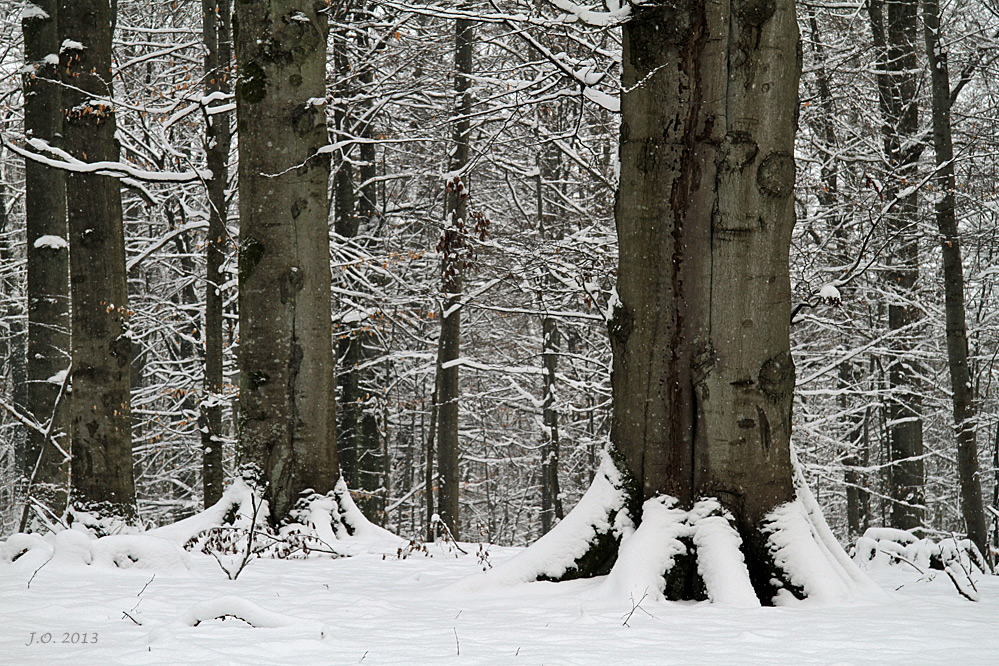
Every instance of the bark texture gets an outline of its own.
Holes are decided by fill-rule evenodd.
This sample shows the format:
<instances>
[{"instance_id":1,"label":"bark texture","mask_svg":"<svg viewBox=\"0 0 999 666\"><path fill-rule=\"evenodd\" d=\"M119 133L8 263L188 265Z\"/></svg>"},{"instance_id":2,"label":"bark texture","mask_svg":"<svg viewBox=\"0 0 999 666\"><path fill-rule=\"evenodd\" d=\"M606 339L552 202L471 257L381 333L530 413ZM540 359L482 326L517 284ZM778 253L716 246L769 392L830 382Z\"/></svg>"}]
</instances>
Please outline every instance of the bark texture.
<instances>
[{"instance_id":1,"label":"bark texture","mask_svg":"<svg viewBox=\"0 0 999 666\"><path fill-rule=\"evenodd\" d=\"M954 157L951 131L949 71L940 33L940 8L937 0L922 0L925 45L931 77L933 139L937 169L935 183L938 194L935 207L937 225L939 229L943 262L947 353L951 381L953 412L958 448L958 471L961 489L961 505L969 537L982 553L988 553L988 529L982 497L975 426L976 411L969 367L962 253L956 214Z\"/></svg>"},{"instance_id":2,"label":"bark texture","mask_svg":"<svg viewBox=\"0 0 999 666\"><path fill-rule=\"evenodd\" d=\"M132 523L137 519L132 466L130 427L130 372L131 350L121 199L118 179L105 176L70 172L67 177L67 190L72 308L72 395L70 404L72 469L71 504L77 516L85 519L85 512ZM108 0L62 0L59 7L60 67L63 83L63 132L66 151L82 161L117 161L120 153L115 138L115 113L112 103L111 65L112 15Z\"/></svg>"},{"instance_id":3,"label":"bark texture","mask_svg":"<svg viewBox=\"0 0 999 666\"><path fill-rule=\"evenodd\" d=\"M530 550L496 569L495 580L567 579L608 573L607 586L677 599L735 600L744 605L773 603L790 597L840 595L837 581L859 580L825 525L807 488L796 488L790 445L792 395L795 378L789 340L791 308L788 257L793 224L794 142L801 61L793 0L740 0L718 3L693 1L636 3L623 30L621 173L615 212L619 245L617 297L609 327L613 351L611 448L586 495L569 515L539 542L540 562ZM739 576L721 581L710 573L723 560L725 571ZM717 529L727 535L722 543L701 530Z\"/></svg>"},{"instance_id":4,"label":"bark texture","mask_svg":"<svg viewBox=\"0 0 999 666\"><path fill-rule=\"evenodd\" d=\"M668 494L688 508L698 497L716 497L735 518L752 580L759 589L770 586L771 567L759 527L769 511L794 498L789 448L794 370L789 348L790 300L788 253L793 224L794 140L800 60L794 5L786 0L742 0L720 5L692 1L684 3L647 3L636 6L625 28L622 78L621 183L615 210L620 250L617 287L620 300L611 322L613 411L611 439L640 488L641 500Z\"/></svg>"},{"instance_id":5,"label":"bark texture","mask_svg":"<svg viewBox=\"0 0 999 666\"><path fill-rule=\"evenodd\" d=\"M327 27L325 4L302 0L236 2L237 118L240 141L239 185L240 195L239 307L240 317L240 405L238 449L241 472L262 487L275 523L285 522L304 493L330 494L339 478L335 444L334 374L332 353L327 182L329 177L329 157L318 150L328 143L325 116L325 79Z\"/></svg>"},{"instance_id":6,"label":"bark texture","mask_svg":"<svg viewBox=\"0 0 999 666\"><path fill-rule=\"evenodd\" d=\"M29 160L25 164L25 211L27 234L28 339L27 344L27 412L44 427L52 417L51 434L68 451L68 400L63 398L57 411L53 411L62 388L60 373L68 369L70 361L70 316L68 231L66 217L66 179L63 171ZM24 120L26 137L62 147L62 112L58 65L46 56L59 53L58 0L39 0L34 4L45 13L28 14L22 22L27 70L24 75ZM58 515L66 508L69 477L69 460L40 433L31 429L28 433L25 476L34 477L32 496Z\"/></svg>"}]
</instances>

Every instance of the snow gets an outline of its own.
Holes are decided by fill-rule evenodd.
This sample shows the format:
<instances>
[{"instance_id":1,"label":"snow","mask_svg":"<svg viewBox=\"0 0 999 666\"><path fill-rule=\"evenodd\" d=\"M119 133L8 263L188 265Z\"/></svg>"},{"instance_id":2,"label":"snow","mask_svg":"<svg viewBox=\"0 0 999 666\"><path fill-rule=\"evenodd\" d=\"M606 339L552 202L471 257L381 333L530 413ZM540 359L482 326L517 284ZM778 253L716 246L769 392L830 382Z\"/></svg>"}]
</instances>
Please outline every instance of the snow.
<instances>
[{"instance_id":1,"label":"snow","mask_svg":"<svg viewBox=\"0 0 999 666\"><path fill-rule=\"evenodd\" d=\"M92 566L127 569L131 568L163 571L191 569L191 556L180 547L166 540L150 535L112 535L96 539L81 530L69 529L44 538L34 535L17 534L12 536L0 551L0 561L30 563L36 566L43 566L48 562L66 567Z\"/></svg>"},{"instance_id":2,"label":"snow","mask_svg":"<svg viewBox=\"0 0 999 666\"><path fill-rule=\"evenodd\" d=\"M32 246L37 249L44 248L59 249L68 248L68 243L66 239L59 236L51 235L43 235L36 239Z\"/></svg>"},{"instance_id":3,"label":"snow","mask_svg":"<svg viewBox=\"0 0 999 666\"><path fill-rule=\"evenodd\" d=\"M819 298L828 303L837 303L841 301L841 294L835 285L831 284L826 284L819 290Z\"/></svg>"},{"instance_id":4,"label":"snow","mask_svg":"<svg viewBox=\"0 0 999 666\"><path fill-rule=\"evenodd\" d=\"M698 572L704 581L710 599L713 603L739 607L759 607L760 603L750 582L744 559L740 550L741 539L730 522L729 516L722 514L720 505L714 500L702 500L692 510L696 528L693 535L693 542L697 550L698 560Z\"/></svg>"},{"instance_id":5,"label":"snow","mask_svg":"<svg viewBox=\"0 0 999 666\"><path fill-rule=\"evenodd\" d=\"M564 18L567 22L578 20L588 25L605 27L617 24L627 19L630 15L630 5L621 8L619 1L607 5L612 10L608 12L598 12L581 6L569 0L551 0L552 4L571 15L574 19Z\"/></svg>"},{"instance_id":6,"label":"snow","mask_svg":"<svg viewBox=\"0 0 999 666\"><path fill-rule=\"evenodd\" d=\"M82 50L86 47L81 43L77 41L67 39L62 42L60 52L64 52L70 50Z\"/></svg>"},{"instance_id":7,"label":"snow","mask_svg":"<svg viewBox=\"0 0 999 666\"><path fill-rule=\"evenodd\" d=\"M50 15L37 5L29 2L23 8L21 16L22 20L37 19L48 19Z\"/></svg>"},{"instance_id":8,"label":"snow","mask_svg":"<svg viewBox=\"0 0 999 666\"><path fill-rule=\"evenodd\" d=\"M480 575L462 581L455 586L456 591L485 592L537 580L541 577L558 578L571 568L577 559L586 553L596 532L612 532L623 537L634 532L634 525L623 509L626 494L621 487L620 474L605 452L601 464L589 488L576 506L562 521L525 551L512 558L502 566L493 568ZM612 524L608 522L613 514L616 523Z\"/></svg>"},{"instance_id":9,"label":"snow","mask_svg":"<svg viewBox=\"0 0 999 666\"><path fill-rule=\"evenodd\" d=\"M62 370L47 378L46 382L50 384L58 385L62 385L66 380L68 374L68 370Z\"/></svg>"},{"instance_id":10,"label":"snow","mask_svg":"<svg viewBox=\"0 0 999 666\"><path fill-rule=\"evenodd\" d=\"M898 566L873 571L880 588L891 591L883 601L848 605L799 604L793 607L743 608L718 604L621 599L598 594L605 580L521 586L487 596L456 593L454 583L480 570L473 544L464 548L474 555L459 557L432 543L428 554L399 559L394 552L335 559L253 560L238 579L230 582L209 555L191 554L192 569L148 570L88 566L72 563L25 556L0 566L0 652L4 664L37 665L316 664L402 666L437 664L564 666L699 664L773 665L844 664L989 666L999 662L999 634L992 630L999 617L999 578L978 576L982 602L972 603L959 597L944 574L925 576ZM497 568L519 556L519 549L489 547L490 559ZM48 540L18 534L0 546L3 554L27 544ZM70 635L85 632L96 641L70 645Z\"/></svg>"},{"instance_id":11,"label":"snow","mask_svg":"<svg viewBox=\"0 0 999 666\"><path fill-rule=\"evenodd\" d=\"M684 523L687 512L674 508L676 501L672 498L662 496L646 501L643 506L642 521L636 531L621 543L618 559L603 585L605 592L637 600L644 598L660 601L664 599L662 592L665 582L662 573L672 566L676 557L687 553L687 547L678 539L688 535L689 529Z\"/></svg>"},{"instance_id":12,"label":"snow","mask_svg":"<svg viewBox=\"0 0 999 666\"><path fill-rule=\"evenodd\" d=\"M178 623L194 627L206 621L229 617L240 619L250 626L257 628L280 628L291 627L305 630L315 634L321 639L325 633L322 624L314 620L306 620L268 610L248 600L236 596L228 595L200 602L186 612L178 619Z\"/></svg>"}]
</instances>

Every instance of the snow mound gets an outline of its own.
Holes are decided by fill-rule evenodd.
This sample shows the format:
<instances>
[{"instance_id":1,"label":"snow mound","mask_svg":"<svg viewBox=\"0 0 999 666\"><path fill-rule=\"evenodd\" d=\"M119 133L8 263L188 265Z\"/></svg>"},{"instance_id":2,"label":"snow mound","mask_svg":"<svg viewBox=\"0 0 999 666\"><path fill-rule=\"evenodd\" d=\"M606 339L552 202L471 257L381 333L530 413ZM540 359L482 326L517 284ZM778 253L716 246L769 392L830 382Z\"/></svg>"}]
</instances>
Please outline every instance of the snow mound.
<instances>
[{"instance_id":1,"label":"snow mound","mask_svg":"<svg viewBox=\"0 0 999 666\"><path fill-rule=\"evenodd\" d=\"M692 539L698 554L698 573L704 582L709 598L713 603L736 607L759 607L760 603L750 581L749 574L741 549L742 540L731 522L731 518L714 498L698 501L690 512L694 527Z\"/></svg>"},{"instance_id":2,"label":"snow mound","mask_svg":"<svg viewBox=\"0 0 999 666\"><path fill-rule=\"evenodd\" d=\"M68 248L68 243L66 239L55 235L44 235L37 238L33 244L33 247L37 249L43 248L47 248L56 250Z\"/></svg>"},{"instance_id":3,"label":"snow mound","mask_svg":"<svg viewBox=\"0 0 999 666\"><path fill-rule=\"evenodd\" d=\"M854 554L854 561L868 568L883 568L893 566L909 567L923 573L930 569L944 570L952 561L969 572L987 573L988 567L980 551L970 539L945 538L937 541L927 538L920 538L908 531L889 528L869 528L857 541Z\"/></svg>"},{"instance_id":4,"label":"snow mound","mask_svg":"<svg viewBox=\"0 0 999 666\"><path fill-rule=\"evenodd\" d=\"M15 533L0 545L0 561L7 563L19 562L31 566L39 566L52 556L53 548L51 544L39 535L30 533Z\"/></svg>"},{"instance_id":5,"label":"snow mound","mask_svg":"<svg viewBox=\"0 0 999 666\"><path fill-rule=\"evenodd\" d=\"M143 535L115 535L103 537L92 543L91 550L94 565L113 566L123 569L132 568L157 571L186 570L192 569L190 556L185 550L170 541L144 533Z\"/></svg>"},{"instance_id":6,"label":"snow mound","mask_svg":"<svg viewBox=\"0 0 999 666\"><path fill-rule=\"evenodd\" d=\"M258 628L294 628L306 631L321 638L325 636L325 627L319 621L302 619L268 610L244 598L229 595L215 598L198 603L183 614L178 620L182 624L193 627L210 620L232 618L241 620L251 627Z\"/></svg>"},{"instance_id":7,"label":"snow mound","mask_svg":"<svg viewBox=\"0 0 999 666\"><path fill-rule=\"evenodd\" d=\"M638 528L620 544L617 561L601 587L607 592L635 599L647 597L660 601L664 599L663 592L665 584L664 573L673 566L676 557L688 554L688 547L679 540L689 535L690 529L685 523L687 512L675 508L676 500L670 497L660 496L646 501L643 506L642 520Z\"/></svg>"},{"instance_id":8,"label":"snow mound","mask_svg":"<svg viewBox=\"0 0 999 666\"><path fill-rule=\"evenodd\" d=\"M147 535L115 535L96 538L82 530L69 529L44 537L34 534L13 534L0 547L0 561L8 563L25 563L37 566L49 560L56 564L83 566L96 565L126 569L131 568L161 571L192 569L190 557L183 549L167 540Z\"/></svg>"},{"instance_id":9,"label":"snow mound","mask_svg":"<svg viewBox=\"0 0 999 666\"><path fill-rule=\"evenodd\" d=\"M236 524L248 526L252 518L253 512L251 499L253 493L242 479L237 478L224 492L222 498L214 505L195 515L171 524L152 529L147 534L169 540L179 545L185 545L205 532L226 522L227 518L233 517ZM268 509L264 506L258 509L257 514L258 522L266 518Z\"/></svg>"},{"instance_id":10,"label":"snow mound","mask_svg":"<svg viewBox=\"0 0 999 666\"><path fill-rule=\"evenodd\" d=\"M619 538L632 534L635 526L625 508L627 499L620 474L605 451L600 466L589 488L575 508L558 524L529 548L486 572L463 579L453 586L456 591L466 592L483 591L549 578L558 579L575 567L577 559L586 554L595 539L601 534L611 533Z\"/></svg>"},{"instance_id":11,"label":"snow mound","mask_svg":"<svg viewBox=\"0 0 999 666\"><path fill-rule=\"evenodd\" d=\"M766 531L771 532L768 541L776 565L782 569L791 584L801 589L808 599L826 603L845 601L852 597L853 581L831 556L814 529L808 513L800 499L781 505L768 515ZM791 602L795 599L788 590L781 590L774 602L781 606Z\"/></svg>"},{"instance_id":12,"label":"snow mound","mask_svg":"<svg viewBox=\"0 0 999 666\"><path fill-rule=\"evenodd\" d=\"M667 572L673 568L678 557L696 554L698 576L703 580L708 599L716 604L738 607L759 607L760 603L753 589L741 550L742 540L730 521L731 517L714 498L700 499L689 512L677 508L678 502L674 497L660 496L646 501L643 507L642 521L634 534L622 540L617 561L602 587L613 595L628 596L633 599L649 598L655 601L666 601Z\"/></svg>"}]
</instances>

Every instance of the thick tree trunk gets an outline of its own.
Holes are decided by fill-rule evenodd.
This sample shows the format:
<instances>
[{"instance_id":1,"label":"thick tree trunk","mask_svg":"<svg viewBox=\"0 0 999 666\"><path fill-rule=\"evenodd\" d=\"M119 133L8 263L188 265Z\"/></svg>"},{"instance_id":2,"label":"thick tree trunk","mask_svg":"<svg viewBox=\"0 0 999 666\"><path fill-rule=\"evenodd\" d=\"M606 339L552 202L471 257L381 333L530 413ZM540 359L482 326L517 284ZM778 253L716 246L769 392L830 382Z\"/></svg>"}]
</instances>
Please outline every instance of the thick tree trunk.
<instances>
[{"instance_id":1,"label":"thick tree trunk","mask_svg":"<svg viewBox=\"0 0 999 666\"><path fill-rule=\"evenodd\" d=\"M789 249L794 219L794 143L800 63L794 2L744 0L730 4L650 2L635 5L623 31L621 177L615 211L619 242L618 295L610 325L613 354L611 453L578 506L534 547L487 573L497 580L565 579L610 572L605 584L625 593L748 605L780 603L794 597L835 598L868 583L835 542L800 474L796 485L790 445L792 396L795 378L789 343L790 312Z\"/></svg>"},{"instance_id":2,"label":"thick tree trunk","mask_svg":"<svg viewBox=\"0 0 999 666\"><path fill-rule=\"evenodd\" d=\"M27 388L27 410L37 423L46 425L52 417L51 434L68 449L68 402L64 398L57 411L53 411L62 388L61 374L69 368L70 350L69 247L67 237L65 175L63 171L29 160L25 164L25 210L27 233L27 295L28 299ZM62 112L58 65L46 56L59 53L58 0L39 0L34 4L41 12L27 12L22 22L26 65L29 69L24 74L24 120L26 137L62 147ZM30 429L28 436L25 474L30 478L34 474L33 496L59 516L66 508L69 477L69 460L39 432Z\"/></svg>"},{"instance_id":3,"label":"thick tree trunk","mask_svg":"<svg viewBox=\"0 0 999 666\"><path fill-rule=\"evenodd\" d=\"M443 306L438 353L438 369L440 376L438 395L438 440L437 445L439 478L438 503L438 515L457 540L459 516L459 368L457 364L460 353L460 306L465 266L460 246L444 247L442 264L443 284ZM468 186L464 171L470 160L470 116L472 103L471 84L474 26L469 19L457 19L456 24L455 69L456 118L454 132L454 147L449 166L450 172L456 176L448 185L445 206L446 226L445 235L461 238L469 223L467 206Z\"/></svg>"},{"instance_id":4,"label":"thick tree trunk","mask_svg":"<svg viewBox=\"0 0 999 666\"><path fill-rule=\"evenodd\" d=\"M732 4L730 18L722 6L694 3L677 7L662 3L637 5L624 31L621 161L622 175L616 210L620 252L617 287L620 300L611 323L614 410L611 439L639 487L641 500L667 494L688 507L699 497L714 496L732 514L743 541L749 573L761 597L774 575L760 528L768 513L794 497L789 449L794 368L789 349L790 297L788 254L793 223L794 139L800 66L793 4L750 1Z\"/></svg>"},{"instance_id":5,"label":"thick tree trunk","mask_svg":"<svg viewBox=\"0 0 999 666\"><path fill-rule=\"evenodd\" d=\"M988 529L981 491L975 421L976 413L968 360L968 348L962 255L955 208L955 189L956 185L950 115L950 87L946 53L943 49L940 31L940 10L938 0L922 0L925 45L931 77L933 138L937 169L934 182L938 193L935 209L943 260L946 330L946 341L953 399L953 411L958 447L958 472L961 488L961 504L969 537L983 553L988 553Z\"/></svg>"},{"instance_id":6,"label":"thick tree trunk","mask_svg":"<svg viewBox=\"0 0 999 666\"><path fill-rule=\"evenodd\" d=\"M70 409L72 448L72 479L71 502L75 516L86 523L92 516L134 523L137 519L130 438L130 375L131 345L120 188L117 178L72 172L67 175L67 190L72 306L72 395ZM60 65L63 80L64 136L65 149L77 159L91 162L118 160L111 78L112 15L108 0L62 0L59 7Z\"/></svg>"},{"instance_id":7,"label":"thick tree trunk","mask_svg":"<svg viewBox=\"0 0 999 666\"><path fill-rule=\"evenodd\" d=\"M209 222L206 249L205 324L205 359L204 398L201 403L202 474L203 500L206 509L221 499L224 487L222 413L223 362L224 358L222 272L229 241L226 226L228 207L226 192L228 185L228 161L231 142L230 113L212 108L225 103L223 98L209 104L206 150L208 168L212 175L208 185ZM203 38L206 48L204 64L205 74L205 95L222 98L231 92L230 77L231 47L231 0L202 0L203 22Z\"/></svg>"},{"instance_id":8,"label":"thick tree trunk","mask_svg":"<svg viewBox=\"0 0 999 666\"><path fill-rule=\"evenodd\" d=\"M868 5L879 68L877 79L883 120L883 142L888 169L882 194L883 200L890 203L898 199L898 203L887 215L887 231L894 240L886 276L893 299L888 304L888 328L895 333L892 339L893 360L889 369L890 397L889 407L890 431L889 458L892 465L890 478L891 526L902 529L912 529L922 525L924 482L922 407L919 383L920 367L912 356L913 329L922 317L916 303L915 289L919 272L918 259L917 194L914 188L906 195L906 188L915 183L920 149L912 144L918 132L917 80L917 0L901 0L890 2L871 0Z\"/></svg>"},{"instance_id":9,"label":"thick tree trunk","mask_svg":"<svg viewBox=\"0 0 999 666\"><path fill-rule=\"evenodd\" d=\"M325 115L325 87L327 24L324 4L301 0L236 2L237 116L240 145L239 180L240 198L239 305L240 326L240 407L238 449L241 471L264 491L274 524L285 522L305 493L329 494L339 479L335 444L334 373L332 354L327 182L329 177L329 157L318 150L328 143Z\"/></svg>"}]
</instances>

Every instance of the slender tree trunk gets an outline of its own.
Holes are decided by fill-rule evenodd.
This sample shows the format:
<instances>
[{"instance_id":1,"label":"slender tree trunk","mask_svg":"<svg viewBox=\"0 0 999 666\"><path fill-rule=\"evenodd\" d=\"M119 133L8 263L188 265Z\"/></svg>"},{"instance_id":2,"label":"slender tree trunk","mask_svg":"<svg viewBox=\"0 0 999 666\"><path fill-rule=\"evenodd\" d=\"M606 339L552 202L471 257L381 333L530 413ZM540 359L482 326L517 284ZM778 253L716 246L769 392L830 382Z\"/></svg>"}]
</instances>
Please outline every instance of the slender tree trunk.
<instances>
[{"instance_id":1,"label":"slender tree trunk","mask_svg":"<svg viewBox=\"0 0 999 666\"><path fill-rule=\"evenodd\" d=\"M875 45L879 55L878 89L883 118L883 139L888 170L882 194L885 202L900 201L887 215L887 231L894 240L886 276L893 299L888 304L889 329L895 333L892 339L893 359L889 369L890 399L889 403L890 435L889 455L891 466L891 525L896 528L911 529L922 525L924 489L922 402L919 384L920 365L913 357L912 341L916 337L913 327L921 318L915 291L919 273L917 216L918 204L916 189L905 195L906 188L915 183L920 149L913 145L918 131L917 79L917 0L871 0L868 5Z\"/></svg>"},{"instance_id":2,"label":"slender tree trunk","mask_svg":"<svg viewBox=\"0 0 999 666\"><path fill-rule=\"evenodd\" d=\"M360 342L353 323L342 324L337 333L338 362L337 385L340 399L338 417L338 454L342 476L350 488L358 488L357 435L360 424L360 395L359 376L356 369L360 362ZM336 100L333 111L335 143L345 143L352 135L348 101L353 97L353 73L348 51L350 31L342 29L336 31L332 40L333 62L336 79L334 86ZM334 216L334 230L342 238L356 238L359 228L354 180L354 168L349 156L349 147L343 146L335 154L335 170L333 174ZM338 14L340 23L349 23L352 4L348 2L340 6Z\"/></svg>"},{"instance_id":3,"label":"slender tree trunk","mask_svg":"<svg viewBox=\"0 0 999 666\"><path fill-rule=\"evenodd\" d=\"M24 328L19 285L13 274L9 274L0 280L0 296L6 297L7 305L3 327L0 331L0 360L8 370L13 403L19 410L24 411L27 398L25 389L27 383L26 362L26 337ZM0 239L0 261L8 265L15 261L15 253L9 227L11 221L7 205L7 188L3 181L3 175L0 171L0 233L7 236ZM28 480L38 457L29 462L31 455L27 450L28 446L26 428L17 423L11 423L10 428L12 436L16 468L24 471ZM3 163L3 151L0 147L0 163Z\"/></svg>"},{"instance_id":4,"label":"slender tree trunk","mask_svg":"<svg viewBox=\"0 0 999 666\"><path fill-rule=\"evenodd\" d=\"M458 247L445 247L443 262L443 306L438 352L440 377L438 399L438 468L439 472L438 515L457 540L459 524L459 368L457 364L460 354L460 306L465 266L464 258ZM470 90L473 61L474 24L469 19L457 19L456 24L455 79L456 106L455 111L454 147L449 166L450 172L456 176L448 185L445 207L446 224L449 228L444 234L452 233L460 238L469 222L467 204L468 190L466 168L469 162L472 95Z\"/></svg>"},{"instance_id":5,"label":"slender tree trunk","mask_svg":"<svg viewBox=\"0 0 999 666\"><path fill-rule=\"evenodd\" d=\"M339 357L338 388L341 400L339 418L339 450L342 472L350 487L359 491L358 505L369 518L377 518L380 500L378 494L382 485L382 456L380 436L370 394L361 383L371 381L373 370L363 368L371 357L368 341L373 333L370 326L353 321L343 325L338 334L338 353ZM346 238L357 239L363 227L367 232L377 212L375 145L362 142L351 158L351 148L343 148L337 153L338 163L334 178L334 220L337 233ZM338 100L334 113L338 142L345 142L357 136L366 139L371 139L371 103L369 94L374 75L367 63L350 63L348 48L352 32L342 29L334 38L334 64L338 79L336 96ZM353 12L349 4L340 10L349 20L363 18L364 11ZM351 279L353 272L348 270L346 281L348 289L363 290L364 286ZM357 159L357 152L360 158L358 173L361 183L360 188L355 185L353 160ZM358 89L352 85L357 67L362 69L357 76ZM369 241L358 240L358 247L368 247ZM363 51L367 51L367 39L361 36ZM363 102L356 103L359 91Z\"/></svg>"},{"instance_id":6,"label":"slender tree trunk","mask_svg":"<svg viewBox=\"0 0 999 666\"><path fill-rule=\"evenodd\" d=\"M332 491L339 478L335 441L334 376L331 328L328 204L329 157L318 150L328 143L325 115L325 89L327 22L324 4L303 0L266 0L236 3L237 113L240 148L239 176L240 204L239 297L240 337L240 407L238 447L241 472L265 492L274 525L286 522L295 506L310 493L324 495Z\"/></svg>"},{"instance_id":7,"label":"slender tree trunk","mask_svg":"<svg viewBox=\"0 0 999 666\"><path fill-rule=\"evenodd\" d=\"M816 64L815 80L820 108L815 115L816 133L824 148L820 176L821 187L816 191L816 196L835 240L835 259L840 266L849 265L853 249L851 240L844 226L845 219L835 208L839 202L838 144L834 122L836 115L835 103L830 89L826 55L814 11L809 7L809 26ZM845 474L848 528L851 536L859 536L866 527L867 518L862 499L864 479L858 469L861 459L866 455L862 448L865 441L862 437L863 423L859 416L845 416L850 426L844 447L843 465L846 469ZM840 364L838 372L839 405L844 414L849 414L849 394L856 379L853 361L848 360ZM843 300L851 300L851 287L843 285L839 288L845 292ZM850 345L849 332L843 332L844 343Z\"/></svg>"},{"instance_id":8,"label":"slender tree trunk","mask_svg":"<svg viewBox=\"0 0 999 666\"><path fill-rule=\"evenodd\" d=\"M205 95L218 97L208 106L206 155L211 178L208 183L209 224L206 249L205 324L205 362L204 397L200 406L202 450L202 482L204 507L209 507L221 499L224 485L222 411L223 362L224 358L222 272L229 241L226 226L228 211L226 192L228 185L228 161L231 143L230 113L214 109L227 101L221 98L230 94L231 30L231 0L202 0L203 22L203 38L206 48L204 63L205 77Z\"/></svg>"},{"instance_id":9,"label":"slender tree trunk","mask_svg":"<svg viewBox=\"0 0 999 666\"><path fill-rule=\"evenodd\" d=\"M555 377L557 368L559 332L555 320L550 317L545 317L542 322L543 347L542 358L544 382L543 420L546 430L541 450L542 462L542 509L541 514L542 524L541 533L547 533L554 525L556 520L564 518L559 479L559 442L558 413L555 407Z\"/></svg>"},{"instance_id":10,"label":"slender tree trunk","mask_svg":"<svg viewBox=\"0 0 999 666\"><path fill-rule=\"evenodd\" d=\"M385 493L382 486L388 483L388 479L382 472L389 459L384 453L375 410L377 405L368 392L359 390L360 427L355 444L357 454L358 488L365 493L361 508L371 519L382 518L379 507L384 505ZM358 106L361 138L367 140L359 145L360 164L359 173L360 184L357 199L357 210L358 222L370 235L375 231L378 218L376 145L369 140L374 139L373 124L372 86L374 82L374 73L369 63L363 63L359 78L363 97ZM367 333L360 332L355 339L359 365L367 365L372 356L370 342L374 338L374 328L370 327ZM370 367L364 370L358 369L359 379L373 380L376 372ZM362 42L365 52L370 54L371 42L365 37ZM377 240L372 240L373 249L377 252Z\"/></svg>"},{"instance_id":11,"label":"slender tree trunk","mask_svg":"<svg viewBox=\"0 0 999 666\"><path fill-rule=\"evenodd\" d=\"M564 516L560 493L559 474L559 442L558 413L555 407L555 391L560 333L555 319L545 314L542 319L543 422L545 427L541 449L541 533L546 534L554 525L556 520L561 520ZM537 204L539 239L544 241L548 231L554 223L555 216L546 214L544 184L553 180L553 158L539 144L537 194ZM542 280L542 293L539 299L542 312L545 308L543 292L551 287L551 276L546 271Z\"/></svg>"},{"instance_id":12,"label":"slender tree trunk","mask_svg":"<svg viewBox=\"0 0 999 666\"><path fill-rule=\"evenodd\" d=\"M28 340L27 347L27 410L37 423L45 425L52 416L51 433L69 449L67 400L52 414L62 387L61 375L69 368L70 340L69 247L67 236L65 175L63 171L29 160L25 164L25 210L27 233ZM47 57L59 53L58 0L39 0L34 4L40 11L26 13L22 22L26 63L29 69L24 75L25 136L61 147L62 129L62 112L58 65ZM30 478L37 466L32 495L59 516L66 508L69 477L69 460L37 431L29 430L25 475Z\"/></svg>"},{"instance_id":13,"label":"slender tree trunk","mask_svg":"<svg viewBox=\"0 0 999 666\"><path fill-rule=\"evenodd\" d=\"M87 524L92 516L134 523L137 519L130 431L130 375L131 345L121 200L118 180L107 176L70 172L66 178L72 303L72 395L70 409L72 448L72 479L71 502L75 516ZM112 104L111 53L113 16L108 0L62 0L59 7L60 65L63 80L64 140L66 150L76 158L89 162L118 160L119 152L115 137L116 119Z\"/></svg>"},{"instance_id":14,"label":"slender tree trunk","mask_svg":"<svg viewBox=\"0 0 999 666\"><path fill-rule=\"evenodd\" d=\"M433 518L436 513L434 495L434 474L435 440L437 429L439 382L441 376L440 359L438 355L435 376L435 382L431 399L430 418L425 451L424 470L425 495L426 499L426 541L433 541L434 537L435 526Z\"/></svg>"},{"instance_id":15,"label":"slender tree trunk","mask_svg":"<svg viewBox=\"0 0 999 666\"><path fill-rule=\"evenodd\" d=\"M958 448L958 472L961 489L961 504L969 537L984 554L988 553L988 529L982 497L976 436L976 412L968 361L968 348L962 255L956 215L955 194L956 184L950 114L950 90L947 54L943 49L940 31L940 8L937 0L922 0L925 45L931 77L933 138L937 169L934 182L937 193L935 208L937 225L940 233L944 278L946 341L953 399L953 412Z\"/></svg>"}]
</instances>

